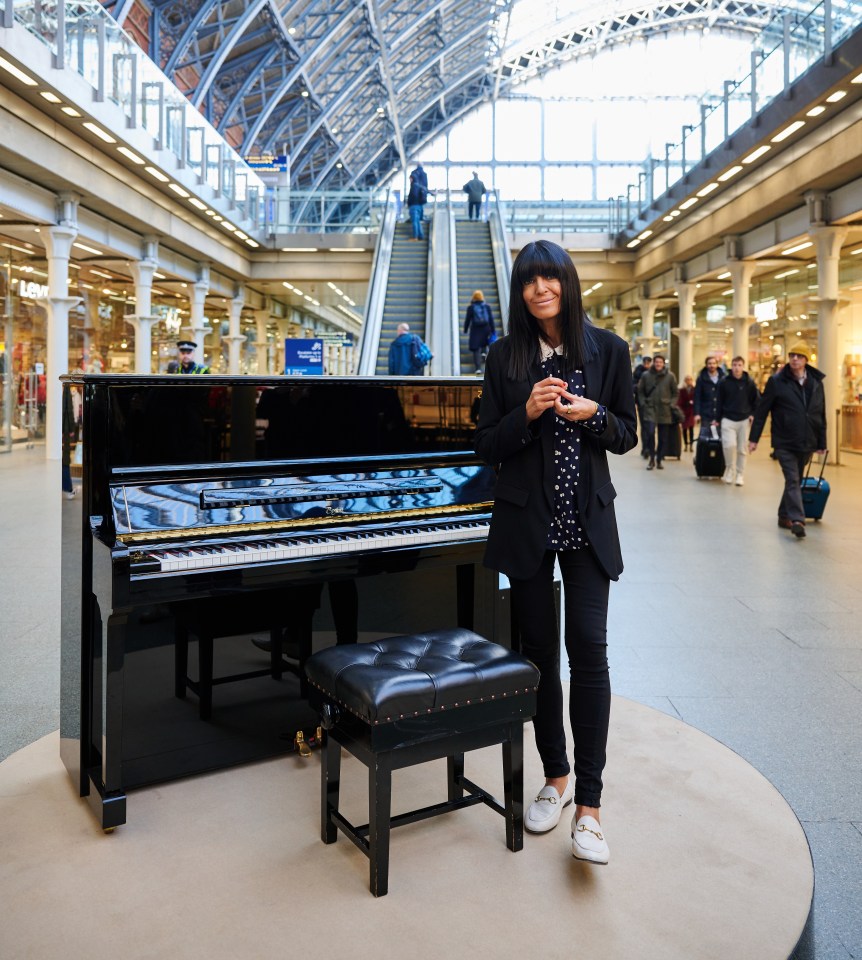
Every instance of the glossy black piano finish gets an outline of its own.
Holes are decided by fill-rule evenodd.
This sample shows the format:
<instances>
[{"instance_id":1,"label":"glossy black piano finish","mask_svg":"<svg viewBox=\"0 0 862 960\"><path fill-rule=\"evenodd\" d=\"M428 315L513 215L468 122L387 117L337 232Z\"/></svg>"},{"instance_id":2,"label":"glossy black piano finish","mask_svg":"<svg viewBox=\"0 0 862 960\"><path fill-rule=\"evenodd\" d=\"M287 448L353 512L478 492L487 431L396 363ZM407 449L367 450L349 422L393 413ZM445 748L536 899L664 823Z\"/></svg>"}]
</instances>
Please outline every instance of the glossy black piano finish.
<instances>
[{"instance_id":1,"label":"glossy black piano finish","mask_svg":"<svg viewBox=\"0 0 862 960\"><path fill-rule=\"evenodd\" d=\"M246 625L249 635L274 622L314 621L315 645L334 641L333 630L352 629L359 639L460 624L506 644L510 635L495 575L480 566L495 477L471 452L480 385L473 379L182 377L83 375L64 378L64 389L82 393L83 497L63 503L62 592L61 754L68 771L106 829L125 822L127 789L291 751L294 730L316 724L295 677L265 678L219 687L210 720L199 719L194 699L174 696L175 625L200 615ZM215 643L226 672L266 666L267 658L244 636Z\"/></svg>"}]
</instances>

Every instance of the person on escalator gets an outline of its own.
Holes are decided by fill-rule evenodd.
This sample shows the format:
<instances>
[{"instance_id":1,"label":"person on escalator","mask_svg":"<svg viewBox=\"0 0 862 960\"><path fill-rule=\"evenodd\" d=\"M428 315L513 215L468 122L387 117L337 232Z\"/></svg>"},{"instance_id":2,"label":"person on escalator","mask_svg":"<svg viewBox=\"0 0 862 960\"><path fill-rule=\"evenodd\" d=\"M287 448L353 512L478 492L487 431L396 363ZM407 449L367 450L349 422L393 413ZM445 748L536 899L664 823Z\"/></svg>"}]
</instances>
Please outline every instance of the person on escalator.
<instances>
[{"instance_id":1,"label":"person on escalator","mask_svg":"<svg viewBox=\"0 0 862 960\"><path fill-rule=\"evenodd\" d=\"M482 374L484 366L484 361L489 346L496 338L492 309L485 301L482 290L475 290L466 311L464 333L469 333L469 348L473 354L476 374Z\"/></svg>"}]
</instances>

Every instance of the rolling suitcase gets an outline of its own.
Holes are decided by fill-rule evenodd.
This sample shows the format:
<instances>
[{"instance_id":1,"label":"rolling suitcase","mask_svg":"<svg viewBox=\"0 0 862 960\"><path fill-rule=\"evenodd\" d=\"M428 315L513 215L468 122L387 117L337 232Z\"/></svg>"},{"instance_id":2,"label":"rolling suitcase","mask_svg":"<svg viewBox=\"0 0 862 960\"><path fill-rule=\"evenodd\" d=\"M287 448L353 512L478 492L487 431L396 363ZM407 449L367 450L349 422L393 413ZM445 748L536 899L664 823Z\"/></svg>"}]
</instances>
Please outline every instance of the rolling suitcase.
<instances>
[{"instance_id":1,"label":"rolling suitcase","mask_svg":"<svg viewBox=\"0 0 862 960\"><path fill-rule=\"evenodd\" d=\"M664 457L667 458L680 460L682 451L681 429L678 423L673 423L668 426L666 445L664 452Z\"/></svg>"},{"instance_id":2,"label":"rolling suitcase","mask_svg":"<svg viewBox=\"0 0 862 960\"><path fill-rule=\"evenodd\" d=\"M810 476L813 457L808 462L804 476L801 481L803 506L805 517L816 521L821 519L830 493L830 485L823 477L827 457L826 453L822 459L819 477Z\"/></svg>"},{"instance_id":3,"label":"rolling suitcase","mask_svg":"<svg viewBox=\"0 0 862 960\"><path fill-rule=\"evenodd\" d=\"M709 478L721 478L725 470L725 462L722 444L718 431L714 427L710 427L708 432L702 432L697 440L694 461L696 474L698 479Z\"/></svg>"}]
</instances>

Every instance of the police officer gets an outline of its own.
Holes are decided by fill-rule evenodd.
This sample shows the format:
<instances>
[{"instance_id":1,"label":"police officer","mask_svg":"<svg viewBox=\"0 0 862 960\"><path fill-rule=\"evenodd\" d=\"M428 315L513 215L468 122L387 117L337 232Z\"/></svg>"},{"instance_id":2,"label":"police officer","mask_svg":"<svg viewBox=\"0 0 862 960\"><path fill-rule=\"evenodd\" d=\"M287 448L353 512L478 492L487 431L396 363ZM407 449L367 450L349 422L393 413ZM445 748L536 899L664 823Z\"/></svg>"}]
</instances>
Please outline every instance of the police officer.
<instances>
[{"instance_id":1,"label":"police officer","mask_svg":"<svg viewBox=\"0 0 862 960\"><path fill-rule=\"evenodd\" d=\"M211 373L209 367L195 362L194 357L194 352L198 346L195 342L187 340L182 340L177 343L179 355L179 374L183 375L188 374L194 375Z\"/></svg>"}]
</instances>

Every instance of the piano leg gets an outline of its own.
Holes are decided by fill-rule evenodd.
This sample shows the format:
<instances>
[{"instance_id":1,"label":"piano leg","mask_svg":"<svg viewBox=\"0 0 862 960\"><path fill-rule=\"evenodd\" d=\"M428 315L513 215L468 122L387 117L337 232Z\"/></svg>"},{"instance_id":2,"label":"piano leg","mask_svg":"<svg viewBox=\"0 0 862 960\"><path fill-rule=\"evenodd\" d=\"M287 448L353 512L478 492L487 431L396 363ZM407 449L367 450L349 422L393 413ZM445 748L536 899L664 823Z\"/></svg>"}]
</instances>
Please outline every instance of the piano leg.
<instances>
[{"instance_id":1,"label":"piano leg","mask_svg":"<svg viewBox=\"0 0 862 960\"><path fill-rule=\"evenodd\" d=\"M103 830L110 830L126 822L126 797L122 785L123 674L128 617L124 614L113 614L94 638L93 658L90 664L90 675L92 695L86 769L90 784L87 798Z\"/></svg>"}]
</instances>

